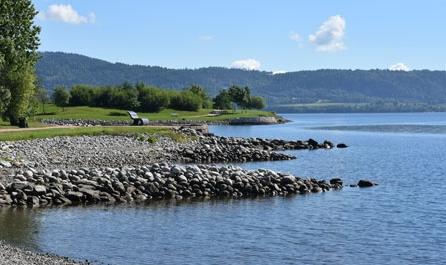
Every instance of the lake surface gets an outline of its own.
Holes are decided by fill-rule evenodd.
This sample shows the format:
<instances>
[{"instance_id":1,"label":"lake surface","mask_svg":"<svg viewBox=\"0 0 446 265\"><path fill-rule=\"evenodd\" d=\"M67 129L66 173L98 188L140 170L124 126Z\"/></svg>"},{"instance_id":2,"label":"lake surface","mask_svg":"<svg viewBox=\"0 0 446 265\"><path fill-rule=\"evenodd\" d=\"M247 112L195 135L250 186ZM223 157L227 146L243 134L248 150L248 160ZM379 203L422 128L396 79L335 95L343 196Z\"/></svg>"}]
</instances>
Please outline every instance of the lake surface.
<instances>
[{"instance_id":1,"label":"lake surface","mask_svg":"<svg viewBox=\"0 0 446 265\"><path fill-rule=\"evenodd\" d=\"M55 208L40 210L0 210L0 238L12 242L61 255L108 264L347 264L445 264L446 256L446 133L442 130L446 123L446 113L422 113L418 114L317 114L285 115L292 123L270 126L212 126L211 131L219 135L269 138L330 140L336 143L344 142L351 147L344 149L287 152L298 156L297 160L240 164L243 168L265 168L292 173L299 176L323 178L341 177L348 185L364 178L379 182L379 186L367 189L349 188L338 191L294 197L177 203L167 202L141 206Z\"/></svg>"}]
</instances>

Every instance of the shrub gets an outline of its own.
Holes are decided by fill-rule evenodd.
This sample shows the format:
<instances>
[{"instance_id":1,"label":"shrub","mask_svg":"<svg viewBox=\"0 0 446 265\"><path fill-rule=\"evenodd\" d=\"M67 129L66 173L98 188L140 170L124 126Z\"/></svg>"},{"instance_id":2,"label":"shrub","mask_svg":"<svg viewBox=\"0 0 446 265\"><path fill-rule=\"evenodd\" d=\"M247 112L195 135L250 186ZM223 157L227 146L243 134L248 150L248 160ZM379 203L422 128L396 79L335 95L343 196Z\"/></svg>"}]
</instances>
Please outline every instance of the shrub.
<instances>
[{"instance_id":1,"label":"shrub","mask_svg":"<svg viewBox=\"0 0 446 265\"><path fill-rule=\"evenodd\" d=\"M92 105L92 101L94 93L94 88L86 85L75 85L77 86L73 86L70 92L70 98L69 105L74 106L88 106Z\"/></svg>"},{"instance_id":2,"label":"shrub","mask_svg":"<svg viewBox=\"0 0 446 265\"><path fill-rule=\"evenodd\" d=\"M155 88L146 88L148 87L139 89L139 94L138 98L140 105L140 110L148 112L157 112L164 108L168 107L170 102L169 96L168 92Z\"/></svg>"},{"instance_id":3,"label":"shrub","mask_svg":"<svg viewBox=\"0 0 446 265\"><path fill-rule=\"evenodd\" d=\"M176 93L171 99L170 107L176 110L193 111L197 111L202 107L203 103L201 98L196 96L193 92L187 90L179 93Z\"/></svg>"}]
</instances>

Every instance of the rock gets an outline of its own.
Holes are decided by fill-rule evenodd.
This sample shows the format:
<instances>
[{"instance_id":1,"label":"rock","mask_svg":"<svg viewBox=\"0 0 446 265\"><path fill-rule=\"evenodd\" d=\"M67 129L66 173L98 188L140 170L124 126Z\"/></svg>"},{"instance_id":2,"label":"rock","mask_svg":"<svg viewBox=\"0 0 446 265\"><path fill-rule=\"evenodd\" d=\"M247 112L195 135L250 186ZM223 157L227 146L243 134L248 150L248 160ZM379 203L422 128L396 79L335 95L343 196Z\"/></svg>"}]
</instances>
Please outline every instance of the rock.
<instances>
[{"instance_id":1,"label":"rock","mask_svg":"<svg viewBox=\"0 0 446 265\"><path fill-rule=\"evenodd\" d=\"M82 201L83 197L83 193L80 192L70 191L65 194L65 196L66 198L73 202L76 202L77 203Z\"/></svg>"},{"instance_id":2,"label":"rock","mask_svg":"<svg viewBox=\"0 0 446 265\"><path fill-rule=\"evenodd\" d=\"M30 205L34 207L34 206L38 206L40 204L39 199L38 197L34 196L30 196L29 198L28 196L27 203Z\"/></svg>"},{"instance_id":3,"label":"rock","mask_svg":"<svg viewBox=\"0 0 446 265\"><path fill-rule=\"evenodd\" d=\"M85 195L86 200L89 202L97 202L101 200L101 198L98 191L92 190L90 189L80 188L79 191L80 192L84 195Z\"/></svg>"},{"instance_id":4,"label":"rock","mask_svg":"<svg viewBox=\"0 0 446 265\"><path fill-rule=\"evenodd\" d=\"M47 190L45 186L41 185L37 185L35 186L34 187L34 191L36 195L42 195L46 194Z\"/></svg>"},{"instance_id":5,"label":"rock","mask_svg":"<svg viewBox=\"0 0 446 265\"><path fill-rule=\"evenodd\" d=\"M12 163L4 160L0 160L0 164L1 166L6 168L10 168L12 167Z\"/></svg>"},{"instance_id":6,"label":"rock","mask_svg":"<svg viewBox=\"0 0 446 265\"><path fill-rule=\"evenodd\" d=\"M27 181L27 179L24 175L20 174L19 174L15 176L15 179L21 181Z\"/></svg>"},{"instance_id":7,"label":"rock","mask_svg":"<svg viewBox=\"0 0 446 265\"><path fill-rule=\"evenodd\" d=\"M11 189L16 191L18 190L22 190L30 186L29 182L25 181L16 181L11 184Z\"/></svg>"},{"instance_id":8,"label":"rock","mask_svg":"<svg viewBox=\"0 0 446 265\"><path fill-rule=\"evenodd\" d=\"M188 181L186 177L184 175L180 175L176 177L176 180L181 183L182 182L187 182Z\"/></svg>"},{"instance_id":9,"label":"rock","mask_svg":"<svg viewBox=\"0 0 446 265\"><path fill-rule=\"evenodd\" d=\"M32 178L33 176L33 172L31 170L27 170L26 172L25 170L24 176L27 178Z\"/></svg>"},{"instance_id":10,"label":"rock","mask_svg":"<svg viewBox=\"0 0 446 265\"><path fill-rule=\"evenodd\" d=\"M310 146L317 148L318 146L318 142L311 138L307 141Z\"/></svg>"},{"instance_id":11,"label":"rock","mask_svg":"<svg viewBox=\"0 0 446 265\"><path fill-rule=\"evenodd\" d=\"M335 185L341 185L341 186L343 185L343 181L339 178L333 178L330 180L330 184Z\"/></svg>"},{"instance_id":12,"label":"rock","mask_svg":"<svg viewBox=\"0 0 446 265\"><path fill-rule=\"evenodd\" d=\"M318 186L314 186L311 191L311 192L316 193L322 192L323 191L322 188L321 188Z\"/></svg>"},{"instance_id":13,"label":"rock","mask_svg":"<svg viewBox=\"0 0 446 265\"><path fill-rule=\"evenodd\" d=\"M329 149L333 148L334 146L335 145L331 142L327 140L326 139L323 143L324 148Z\"/></svg>"},{"instance_id":14,"label":"rock","mask_svg":"<svg viewBox=\"0 0 446 265\"><path fill-rule=\"evenodd\" d=\"M338 145L337 143L337 148L347 148L348 146L347 145L343 143L339 143Z\"/></svg>"},{"instance_id":15,"label":"rock","mask_svg":"<svg viewBox=\"0 0 446 265\"><path fill-rule=\"evenodd\" d=\"M288 184L292 184L296 182L296 178L292 176L286 176L281 179L281 184L284 185Z\"/></svg>"},{"instance_id":16,"label":"rock","mask_svg":"<svg viewBox=\"0 0 446 265\"><path fill-rule=\"evenodd\" d=\"M374 183L368 180L360 180L357 185L358 187L362 188L367 187L371 187L375 185Z\"/></svg>"}]
</instances>

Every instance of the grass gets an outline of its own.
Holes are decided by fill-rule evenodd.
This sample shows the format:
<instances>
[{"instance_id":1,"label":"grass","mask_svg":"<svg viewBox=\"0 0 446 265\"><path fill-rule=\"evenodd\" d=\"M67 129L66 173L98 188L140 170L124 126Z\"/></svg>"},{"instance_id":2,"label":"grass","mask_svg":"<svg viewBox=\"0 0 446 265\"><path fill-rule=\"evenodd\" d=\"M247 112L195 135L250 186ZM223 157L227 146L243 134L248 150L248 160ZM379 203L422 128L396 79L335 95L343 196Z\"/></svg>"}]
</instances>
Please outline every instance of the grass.
<instances>
[{"instance_id":1,"label":"grass","mask_svg":"<svg viewBox=\"0 0 446 265\"><path fill-rule=\"evenodd\" d=\"M125 110L89 107L84 106L78 107L67 107L64 111L52 104L48 104L45 109L46 114L38 114L34 119L38 121L44 119L85 119L108 120L131 120ZM231 119L235 118L246 117L271 116L275 115L271 112L256 110L237 111L217 116L207 116L213 109L202 109L198 111L178 111L171 109L165 109L155 113L138 112L138 115L143 118L147 118L150 120L183 120L206 121L218 121Z\"/></svg>"},{"instance_id":2,"label":"grass","mask_svg":"<svg viewBox=\"0 0 446 265\"><path fill-rule=\"evenodd\" d=\"M51 126L40 123L44 119L75 119L98 120L121 120L130 122L130 118L127 111L117 109L86 107L87 106L75 107L68 107L63 110L53 104L47 104L45 108L45 114L41 113L30 119L29 120L29 126L37 130L30 130L1 131L3 129L16 129L17 127L10 126L8 122L0 121L0 141L11 141L42 138L46 138L58 136L100 135L119 135L131 133L134 134L158 134L170 137L177 141L183 141L184 137L168 129L148 127L139 127L121 126L111 127L51 128L43 129ZM203 109L196 112L190 111L178 111L170 109L165 109L156 113L137 113L142 118L147 118L150 120L180 120L203 121L221 121L244 117L273 116L276 114L270 112L255 110L237 111L217 116L209 116L211 109ZM156 141L156 139L148 138L147 141Z\"/></svg>"},{"instance_id":3,"label":"grass","mask_svg":"<svg viewBox=\"0 0 446 265\"><path fill-rule=\"evenodd\" d=\"M151 136L143 139L154 142L158 136L165 136L179 142L184 142L190 140L185 136L175 132L173 130L166 128L140 127L121 126L111 127L83 127L61 128L44 128L33 130L26 130L10 132L0 132L0 141L12 141L36 139L46 138L50 138L58 136L88 136L111 135L125 135L132 134L136 136L144 134L150 134Z\"/></svg>"}]
</instances>

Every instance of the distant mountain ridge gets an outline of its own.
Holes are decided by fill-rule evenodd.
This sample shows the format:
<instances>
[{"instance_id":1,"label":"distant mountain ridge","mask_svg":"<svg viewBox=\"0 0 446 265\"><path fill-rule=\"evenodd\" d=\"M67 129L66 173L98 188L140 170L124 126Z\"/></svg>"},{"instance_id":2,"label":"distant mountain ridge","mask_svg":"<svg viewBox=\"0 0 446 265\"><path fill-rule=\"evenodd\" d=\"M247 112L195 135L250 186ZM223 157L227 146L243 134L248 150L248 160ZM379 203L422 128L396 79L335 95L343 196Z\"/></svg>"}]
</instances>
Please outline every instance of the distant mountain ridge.
<instances>
[{"instance_id":1,"label":"distant mountain ridge","mask_svg":"<svg viewBox=\"0 0 446 265\"><path fill-rule=\"evenodd\" d=\"M254 94L265 97L269 105L324 102L363 103L386 101L432 104L446 104L446 71L433 71L423 70L406 72L400 71L378 70L321 70L292 72L274 75L270 72L258 71L249 71L216 67L212 67L196 69L171 69L155 66L130 65L119 63L113 63L81 55L56 52L43 52L37 66L37 73L43 85L50 90L59 85L63 85L69 87L76 84L103 85L114 85L128 81L133 83L141 81L147 84L166 88L181 89L193 84L197 84L206 88L212 96L220 90L234 84L250 87Z\"/></svg>"}]
</instances>

